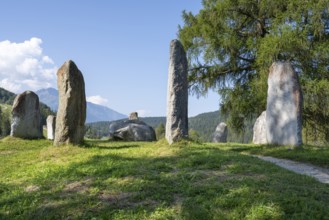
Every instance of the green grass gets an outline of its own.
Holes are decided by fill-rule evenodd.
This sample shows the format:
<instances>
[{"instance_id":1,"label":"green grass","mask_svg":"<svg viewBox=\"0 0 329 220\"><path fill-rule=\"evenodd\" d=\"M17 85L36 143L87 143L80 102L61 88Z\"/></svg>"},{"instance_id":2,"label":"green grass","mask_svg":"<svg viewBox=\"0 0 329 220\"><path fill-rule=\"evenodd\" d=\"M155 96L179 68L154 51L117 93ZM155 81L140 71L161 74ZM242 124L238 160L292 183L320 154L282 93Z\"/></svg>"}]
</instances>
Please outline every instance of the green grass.
<instances>
[{"instance_id":1,"label":"green grass","mask_svg":"<svg viewBox=\"0 0 329 220\"><path fill-rule=\"evenodd\" d=\"M7 138L0 141L0 219L189 219L329 219L329 186L318 182L309 177L295 174L273 165L235 151L227 150L232 146L213 144L201 144L185 142L169 146L163 140L155 143L88 141L82 146L53 147L51 142L44 140L24 140Z\"/></svg>"},{"instance_id":2,"label":"green grass","mask_svg":"<svg viewBox=\"0 0 329 220\"><path fill-rule=\"evenodd\" d=\"M329 170L329 146L318 146L304 145L301 147L293 148L285 146L258 145L248 144L237 144L232 143L225 145L222 149L234 151L239 152L246 154L250 154L268 156L272 156L272 157L288 159L305 163L311 164L325 168Z\"/></svg>"}]
</instances>

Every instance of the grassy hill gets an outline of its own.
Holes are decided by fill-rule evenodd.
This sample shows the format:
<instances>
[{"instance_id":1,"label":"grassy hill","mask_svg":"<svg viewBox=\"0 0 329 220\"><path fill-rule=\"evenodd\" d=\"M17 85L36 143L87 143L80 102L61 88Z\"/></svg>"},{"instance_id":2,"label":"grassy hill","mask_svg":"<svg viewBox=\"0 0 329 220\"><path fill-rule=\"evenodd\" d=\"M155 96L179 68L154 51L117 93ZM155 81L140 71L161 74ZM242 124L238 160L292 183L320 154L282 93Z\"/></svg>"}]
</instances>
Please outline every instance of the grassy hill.
<instances>
[{"instance_id":1,"label":"grassy hill","mask_svg":"<svg viewBox=\"0 0 329 220\"><path fill-rule=\"evenodd\" d=\"M120 142L88 141L80 147L73 146L53 147L51 142L46 140L30 141L10 138L0 139L0 219L156 219L324 219L328 218L329 190L328 185L320 183L309 177L298 175L269 163L238 153L245 148L253 148L253 145L240 145L200 144L185 142L170 146L163 142Z\"/></svg>"}]
</instances>

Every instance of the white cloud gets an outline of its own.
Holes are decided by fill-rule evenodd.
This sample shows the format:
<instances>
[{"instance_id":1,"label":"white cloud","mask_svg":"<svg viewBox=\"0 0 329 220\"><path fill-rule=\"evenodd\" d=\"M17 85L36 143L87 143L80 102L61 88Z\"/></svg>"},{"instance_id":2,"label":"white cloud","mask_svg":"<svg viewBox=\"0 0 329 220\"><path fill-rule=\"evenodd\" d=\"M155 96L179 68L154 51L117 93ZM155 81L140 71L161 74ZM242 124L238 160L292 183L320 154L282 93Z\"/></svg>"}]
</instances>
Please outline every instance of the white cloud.
<instances>
[{"instance_id":1,"label":"white cloud","mask_svg":"<svg viewBox=\"0 0 329 220\"><path fill-rule=\"evenodd\" d=\"M2 79L0 82L0 87L4 88L10 91L19 91L21 89L21 85L14 83L11 82L7 79Z\"/></svg>"},{"instance_id":2,"label":"white cloud","mask_svg":"<svg viewBox=\"0 0 329 220\"><path fill-rule=\"evenodd\" d=\"M108 100L107 99L102 97L98 95L94 96L90 96L86 98L87 101L95 104L102 105L106 105L108 104Z\"/></svg>"},{"instance_id":3,"label":"white cloud","mask_svg":"<svg viewBox=\"0 0 329 220\"><path fill-rule=\"evenodd\" d=\"M43 50L41 46L42 40L38 38L32 38L21 43L17 43L8 41L0 41L0 86L15 93L23 92L25 90L37 90L42 88L53 87L56 85L56 73L58 68L55 66L53 60L48 56L43 54Z\"/></svg>"},{"instance_id":4,"label":"white cloud","mask_svg":"<svg viewBox=\"0 0 329 220\"><path fill-rule=\"evenodd\" d=\"M27 76L31 74L32 75L36 75L34 74L38 71L38 67L39 61L37 59L33 58L25 58L23 62L16 65L16 71L21 74Z\"/></svg>"},{"instance_id":5,"label":"white cloud","mask_svg":"<svg viewBox=\"0 0 329 220\"><path fill-rule=\"evenodd\" d=\"M51 58L47 56L43 56L42 59L43 63L50 64L54 64L54 62Z\"/></svg>"}]
</instances>

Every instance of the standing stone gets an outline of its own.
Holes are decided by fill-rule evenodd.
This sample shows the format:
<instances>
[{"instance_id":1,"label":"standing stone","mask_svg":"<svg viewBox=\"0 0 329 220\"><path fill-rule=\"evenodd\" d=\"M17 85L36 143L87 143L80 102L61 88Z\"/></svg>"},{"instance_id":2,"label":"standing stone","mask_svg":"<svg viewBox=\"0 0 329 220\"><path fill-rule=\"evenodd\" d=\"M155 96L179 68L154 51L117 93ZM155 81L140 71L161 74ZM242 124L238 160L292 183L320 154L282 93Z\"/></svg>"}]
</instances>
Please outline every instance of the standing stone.
<instances>
[{"instance_id":1,"label":"standing stone","mask_svg":"<svg viewBox=\"0 0 329 220\"><path fill-rule=\"evenodd\" d=\"M138 113L136 112L132 112L131 114L130 112L129 119L130 120L139 120L138 115Z\"/></svg>"},{"instance_id":2,"label":"standing stone","mask_svg":"<svg viewBox=\"0 0 329 220\"><path fill-rule=\"evenodd\" d=\"M64 144L78 144L82 143L84 135L85 129L84 125L86 117L86 105L85 88L84 79L82 74L73 61L69 60L70 61L65 62L62 67L58 70L57 75L57 81L59 93L59 105L57 113L56 122L56 129L55 134L54 145L56 146Z\"/></svg>"},{"instance_id":3,"label":"standing stone","mask_svg":"<svg viewBox=\"0 0 329 220\"><path fill-rule=\"evenodd\" d=\"M220 143L226 143L227 141L228 129L226 123L221 122L216 128L215 132L214 133L213 142Z\"/></svg>"},{"instance_id":4,"label":"standing stone","mask_svg":"<svg viewBox=\"0 0 329 220\"><path fill-rule=\"evenodd\" d=\"M166 138L170 145L171 144L180 140L188 137L188 90L187 71L188 65L187 61L186 54L182 45L178 40L172 40L170 46L170 52L169 73L168 78L167 101L167 111L166 134Z\"/></svg>"},{"instance_id":5,"label":"standing stone","mask_svg":"<svg viewBox=\"0 0 329 220\"><path fill-rule=\"evenodd\" d=\"M253 143L256 144L267 144L266 131L266 111L263 111L262 113L257 119L254 125L253 130Z\"/></svg>"},{"instance_id":6,"label":"standing stone","mask_svg":"<svg viewBox=\"0 0 329 220\"><path fill-rule=\"evenodd\" d=\"M16 137L30 139L42 138L42 134L41 117L39 106L39 98L34 92L30 91L26 91L21 94L16 96L13 104L12 113L11 136Z\"/></svg>"},{"instance_id":7,"label":"standing stone","mask_svg":"<svg viewBox=\"0 0 329 220\"><path fill-rule=\"evenodd\" d=\"M54 140L55 135L56 123L56 117L52 115L49 115L47 118L46 123L47 121L47 138L50 140Z\"/></svg>"},{"instance_id":8,"label":"standing stone","mask_svg":"<svg viewBox=\"0 0 329 220\"><path fill-rule=\"evenodd\" d=\"M266 117L266 134L268 143L271 144L283 145L298 146L302 145L302 94L297 75L293 69L292 65L288 62L283 63L281 62L276 62L271 65L268 81L268 87Z\"/></svg>"}]
</instances>

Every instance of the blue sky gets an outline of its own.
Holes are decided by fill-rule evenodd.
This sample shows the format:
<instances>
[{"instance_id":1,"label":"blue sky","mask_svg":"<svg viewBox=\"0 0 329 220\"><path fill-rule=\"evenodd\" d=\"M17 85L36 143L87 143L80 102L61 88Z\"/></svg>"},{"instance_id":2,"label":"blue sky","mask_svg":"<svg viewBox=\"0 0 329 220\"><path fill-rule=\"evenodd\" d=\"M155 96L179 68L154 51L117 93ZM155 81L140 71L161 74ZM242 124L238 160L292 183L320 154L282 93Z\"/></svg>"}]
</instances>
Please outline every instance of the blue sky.
<instances>
[{"instance_id":1,"label":"blue sky","mask_svg":"<svg viewBox=\"0 0 329 220\"><path fill-rule=\"evenodd\" d=\"M1 0L0 25L1 29L0 42L0 86L15 92L21 92L26 89L35 90L48 87L56 87L56 71L66 60L71 59L76 63L84 75L86 86L86 95L90 101L105 105L124 114L128 114L133 111L139 111L142 116L166 116L166 97L169 56L169 44L172 39L177 38L178 25L183 24L181 15L183 10L191 11L197 13L201 8L201 0L125 0L117 1L111 0L85 1L71 0L54 0L50 1L34 0L25 1L11 0ZM220 96L212 91L206 98L189 97L189 117L205 112L218 110Z\"/></svg>"}]
</instances>

